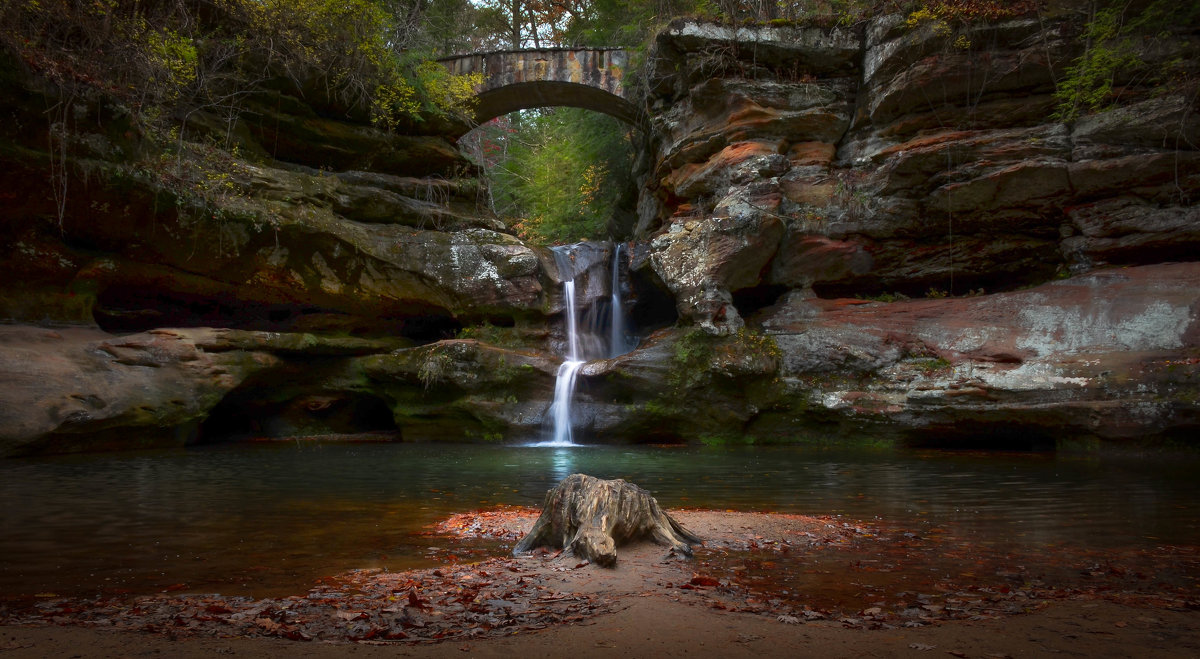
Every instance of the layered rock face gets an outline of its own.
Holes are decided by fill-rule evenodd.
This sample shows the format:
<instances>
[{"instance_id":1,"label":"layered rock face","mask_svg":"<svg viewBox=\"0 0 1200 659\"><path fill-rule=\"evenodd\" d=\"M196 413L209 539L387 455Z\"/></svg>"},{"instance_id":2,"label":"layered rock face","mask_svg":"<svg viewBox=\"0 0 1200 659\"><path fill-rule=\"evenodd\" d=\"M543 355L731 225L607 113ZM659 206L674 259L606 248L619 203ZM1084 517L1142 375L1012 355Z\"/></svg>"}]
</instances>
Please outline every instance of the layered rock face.
<instances>
[{"instance_id":1,"label":"layered rock face","mask_svg":"<svg viewBox=\"0 0 1200 659\"><path fill-rule=\"evenodd\" d=\"M421 381L420 357L405 352L485 320L496 323L518 343L545 347L547 318L560 311L559 282L550 253L521 243L479 201L472 166L445 136L386 134L351 118L321 115L296 94L254 95L234 118L193 111L177 135L151 139L119 112L95 101L60 102L52 84L5 62L0 103L7 120L0 135L0 320L5 333L0 345L0 454L183 444L201 439L389 430L402 435L413 399L425 393L444 404L453 397L440 377ZM497 399L535 399L509 382ZM458 439L485 434L479 421L462 424ZM472 405L457 398L457 404L477 411L473 419L490 419L487 404ZM480 364L508 349L484 347ZM432 362L436 368L459 351L445 350ZM435 400L421 409L441 410ZM400 380L412 390L398 393Z\"/></svg>"},{"instance_id":2,"label":"layered rock face","mask_svg":"<svg viewBox=\"0 0 1200 659\"><path fill-rule=\"evenodd\" d=\"M652 335L643 349L619 359L585 366L589 397L578 405L601 434L634 435L659 441L693 438L720 441L901 442L914 445L985 446L995 448L1051 448L1065 440L1081 442L1172 437L1187 441L1200 421L1200 328L1195 320L1200 304L1200 263L1177 263L1102 270L1019 291L968 297L881 302L852 299L823 299L794 294L747 319L756 329L715 336L698 330L671 330Z\"/></svg>"},{"instance_id":3,"label":"layered rock face","mask_svg":"<svg viewBox=\"0 0 1200 659\"><path fill-rule=\"evenodd\" d=\"M647 63L648 174L628 255L635 317L657 326L631 354L587 364L579 372L577 436L586 441L875 441L1029 448L1067 440L1190 439L1200 422L1200 218L1197 214L1199 125L1194 97L1124 79L1121 105L1067 124L1053 121L1055 82L1080 51L1080 25L1064 20L1015 19L969 25L907 24L904 16L882 16L859 28L729 27L681 20L658 37ZM0 102L7 117L0 145L0 272L0 455L171 445L228 438L373 432L405 440L523 440L539 436L552 397L563 277L548 251L524 245L480 208L470 165L440 135L387 135L349 119L325 116L292 94L250 102L236 121L195 112L175 153L152 152L126 118L90 103L59 107L39 81L8 72ZM1179 32L1144 49L1147 62L1197 62L1195 36ZM609 296L608 252L593 254L576 288L586 303Z\"/></svg>"},{"instance_id":4,"label":"layered rock face","mask_svg":"<svg viewBox=\"0 0 1200 659\"><path fill-rule=\"evenodd\" d=\"M495 440L500 433L537 432L546 400L551 394L557 361L543 352L497 347L474 340L447 340L415 347L403 340L210 328L159 329L118 336L90 327L39 327L0 325L0 371L6 384L0 391L0 453L14 455L176 446L212 440L374 433L388 440Z\"/></svg>"},{"instance_id":5,"label":"layered rock face","mask_svg":"<svg viewBox=\"0 0 1200 659\"><path fill-rule=\"evenodd\" d=\"M0 317L16 321L91 323L119 332L167 326L215 326L279 330L327 328L422 337L476 318L538 315L544 301L539 253L500 231L503 226L477 209L473 180L449 176L469 166L443 138L393 136L349 123L309 118L301 122L312 131L284 139L273 133L260 137L283 142L302 139L307 147L278 145L278 159L253 163L192 142L181 153L146 157L130 153L142 145L122 141L102 109L81 104L70 120L45 127L45 120L29 113L23 118L43 134L13 124L0 181L5 196L3 269L6 283L0 290ZM17 88L5 97L21 102L8 109L22 111L38 103L36 90ZM375 166L373 171L341 170L340 166ZM268 148L245 135L249 150ZM240 124L254 124L248 113Z\"/></svg>"},{"instance_id":6,"label":"layered rock face","mask_svg":"<svg viewBox=\"0 0 1200 659\"><path fill-rule=\"evenodd\" d=\"M1080 52L1079 25L1031 18L955 27L937 21L909 27L901 15L873 19L863 32L809 28L733 28L679 21L658 38L651 85L656 166L643 199L640 229L653 237L652 267L678 297L680 313L703 327L725 332L742 326L742 317L791 290L810 290L823 297L1007 290L1103 266L1193 259L1200 217L1193 202L1200 178L1195 139L1200 126L1193 100L1170 89L1125 89L1126 105L1067 124L1053 122L1055 80ZM1160 42L1143 54L1149 62L1196 56L1196 38L1186 35Z\"/></svg>"},{"instance_id":7,"label":"layered rock face","mask_svg":"<svg viewBox=\"0 0 1200 659\"><path fill-rule=\"evenodd\" d=\"M1056 81L1081 51L1080 23L1029 18L965 25L932 21L914 25L902 15L876 17L862 30L788 27L730 27L680 20L659 36L650 58L653 170L641 200L639 228L651 246L646 264L674 294L681 318L709 336L714 348L736 346L743 326L771 339L779 352L778 366L731 378L715 363L709 375L652 404L640 423L682 427L716 409L726 417L683 433L777 438L868 433L918 441L984 441L991 435L1021 446L1025 438L1183 436L1196 422L1197 305L1200 212L1195 205L1200 178L1199 119L1194 97L1171 87L1151 89L1125 79L1119 106L1068 124L1054 121ZM1195 74L1197 37L1183 30L1142 46L1141 57L1152 65L1176 60ZM661 337L667 367L646 393L664 392L680 335ZM746 390L738 399L707 391Z\"/></svg>"}]
</instances>

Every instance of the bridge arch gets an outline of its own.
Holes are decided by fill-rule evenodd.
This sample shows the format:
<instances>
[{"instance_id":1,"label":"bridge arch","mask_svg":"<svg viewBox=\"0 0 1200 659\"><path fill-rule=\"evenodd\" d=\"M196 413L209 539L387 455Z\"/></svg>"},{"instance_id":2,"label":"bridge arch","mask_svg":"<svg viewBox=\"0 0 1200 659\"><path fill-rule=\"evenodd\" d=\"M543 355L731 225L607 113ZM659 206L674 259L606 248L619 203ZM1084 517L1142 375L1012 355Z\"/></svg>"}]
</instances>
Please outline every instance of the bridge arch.
<instances>
[{"instance_id":1,"label":"bridge arch","mask_svg":"<svg viewBox=\"0 0 1200 659\"><path fill-rule=\"evenodd\" d=\"M454 74L482 73L485 79L477 90L476 123L480 124L513 111L550 106L567 106L584 108L610 115L637 127L642 127L644 116L627 97L624 80L629 54L621 49L575 48L550 48L506 51L450 57L438 60Z\"/></svg>"}]
</instances>

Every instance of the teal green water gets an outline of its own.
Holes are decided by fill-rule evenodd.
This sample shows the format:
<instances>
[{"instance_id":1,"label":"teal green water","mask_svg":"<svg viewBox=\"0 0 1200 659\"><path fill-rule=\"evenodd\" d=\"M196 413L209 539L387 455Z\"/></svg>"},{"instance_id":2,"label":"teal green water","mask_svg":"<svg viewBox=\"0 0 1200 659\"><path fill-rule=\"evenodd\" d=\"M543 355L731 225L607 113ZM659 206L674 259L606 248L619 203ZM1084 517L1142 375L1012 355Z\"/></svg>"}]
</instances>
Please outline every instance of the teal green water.
<instances>
[{"instance_id":1,"label":"teal green water","mask_svg":"<svg viewBox=\"0 0 1200 659\"><path fill-rule=\"evenodd\" d=\"M0 592L10 597L48 592L81 595L115 591L154 592L181 584L193 591L263 595L304 591L318 577L357 567L402 568L427 565L446 550L444 541L421 533L449 514L498 504L537 505L553 483L574 472L629 480L651 491L664 506L831 515L926 530L934 526L970 540L1032 548L1063 543L1085 547L1151 547L1164 543L1200 545L1200 463L1193 457L1080 457L1032 454L802 448L520 447L480 445L326 444L293 442L206 447L170 452L0 460Z\"/></svg>"}]
</instances>

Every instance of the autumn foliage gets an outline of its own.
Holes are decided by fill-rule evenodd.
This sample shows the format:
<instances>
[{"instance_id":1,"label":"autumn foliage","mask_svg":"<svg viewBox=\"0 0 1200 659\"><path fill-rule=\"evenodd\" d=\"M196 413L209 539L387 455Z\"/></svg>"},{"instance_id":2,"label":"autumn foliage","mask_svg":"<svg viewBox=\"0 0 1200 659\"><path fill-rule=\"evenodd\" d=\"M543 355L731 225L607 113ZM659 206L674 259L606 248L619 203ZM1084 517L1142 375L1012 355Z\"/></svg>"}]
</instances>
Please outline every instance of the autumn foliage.
<instances>
[{"instance_id":1,"label":"autumn foliage","mask_svg":"<svg viewBox=\"0 0 1200 659\"><path fill-rule=\"evenodd\" d=\"M983 20L995 20L1020 16L1036 12L1042 3L1038 0L932 0L923 4L923 7L940 18L966 21Z\"/></svg>"},{"instance_id":2,"label":"autumn foliage","mask_svg":"<svg viewBox=\"0 0 1200 659\"><path fill-rule=\"evenodd\" d=\"M233 0L146 2L119 0L29 0L0 4L0 50L29 69L57 84L66 97L102 96L114 101L143 123L152 124L170 114L195 108L232 107L250 95L279 87L280 81L289 81L297 90L322 92L327 102L372 118L382 127L396 127L398 118L465 111L475 80L459 81L442 67L431 64L418 53L401 51L398 17L373 0Z\"/></svg>"}]
</instances>

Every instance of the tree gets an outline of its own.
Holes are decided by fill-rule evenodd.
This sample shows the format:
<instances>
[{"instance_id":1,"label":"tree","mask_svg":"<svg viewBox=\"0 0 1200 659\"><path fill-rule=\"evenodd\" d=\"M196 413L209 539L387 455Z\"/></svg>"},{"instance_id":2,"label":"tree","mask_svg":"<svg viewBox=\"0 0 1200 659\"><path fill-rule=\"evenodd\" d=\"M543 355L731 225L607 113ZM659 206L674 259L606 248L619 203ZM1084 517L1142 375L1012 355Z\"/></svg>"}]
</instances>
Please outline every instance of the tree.
<instances>
[{"instance_id":1,"label":"tree","mask_svg":"<svg viewBox=\"0 0 1200 659\"><path fill-rule=\"evenodd\" d=\"M570 242L585 238L605 238L609 219L617 209L626 189L630 185L633 155L628 126L608 116L575 108L546 108L515 113L486 124L461 140L488 178L493 210L524 238L544 243Z\"/></svg>"}]
</instances>

